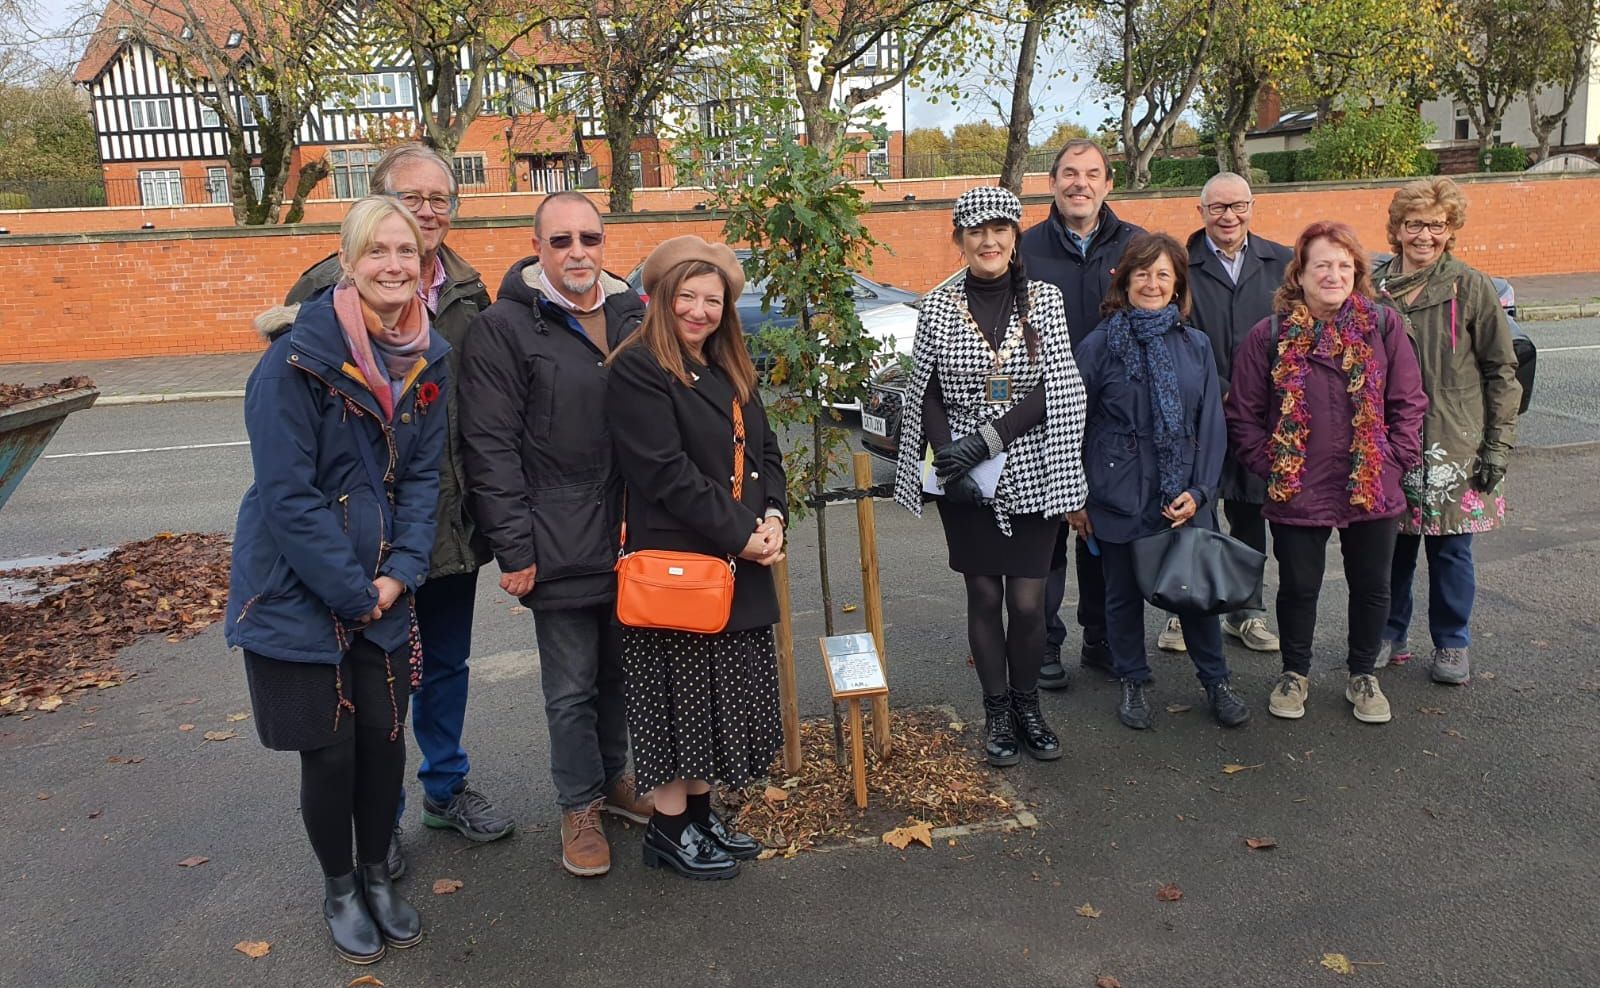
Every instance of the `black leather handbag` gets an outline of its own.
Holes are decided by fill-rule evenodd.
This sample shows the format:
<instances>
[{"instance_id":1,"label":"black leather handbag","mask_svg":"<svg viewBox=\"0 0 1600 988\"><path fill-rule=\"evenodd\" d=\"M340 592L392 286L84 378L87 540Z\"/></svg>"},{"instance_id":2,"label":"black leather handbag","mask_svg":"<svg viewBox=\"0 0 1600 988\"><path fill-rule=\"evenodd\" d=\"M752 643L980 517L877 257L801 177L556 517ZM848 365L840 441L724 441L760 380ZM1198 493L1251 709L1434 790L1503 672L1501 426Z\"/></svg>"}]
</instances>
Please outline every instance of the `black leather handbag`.
<instances>
[{"instance_id":1,"label":"black leather handbag","mask_svg":"<svg viewBox=\"0 0 1600 988\"><path fill-rule=\"evenodd\" d=\"M1266 556L1233 537L1190 523L1142 537L1130 544L1136 581L1144 598L1158 608L1179 614L1213 615L1261 608L1260 587Z\"/></svg>"}]
</instances>

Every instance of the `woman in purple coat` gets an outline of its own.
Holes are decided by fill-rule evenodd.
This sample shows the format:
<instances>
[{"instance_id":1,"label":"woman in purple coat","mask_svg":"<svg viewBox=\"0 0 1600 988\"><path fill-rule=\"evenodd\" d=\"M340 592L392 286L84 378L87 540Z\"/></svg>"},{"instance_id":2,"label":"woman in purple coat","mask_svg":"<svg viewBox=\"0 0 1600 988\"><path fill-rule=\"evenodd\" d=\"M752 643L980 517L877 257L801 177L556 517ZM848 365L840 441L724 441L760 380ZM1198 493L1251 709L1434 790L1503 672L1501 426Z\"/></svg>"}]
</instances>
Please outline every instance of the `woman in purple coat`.
<instances>
[{"instance_id":1,"label":"woman in purple coat","mask_svg":"<svg viewBox=\"0 0 1600 988\"><path fill-rule=\"evenodd\" d=\"M1346 696L1358 721L1386 724L1392 713L1373 672L1390 604L1390 572L1399 516L1407 507L1400 485L1401 474L1421 463L1420 430L1427 404L1418 367L1399 313L1375 302L1366 255L1350 226L1321 220L1302 232L1274 303L1274 314L1255 325L1236 357L1225 407L1230 442L1240 463L1269 483L1264 515L1271 524L1274 554L1280 566L1277 612L1282 642L1283 671L1269 696L1269 713L1294 720L1304 715L1317 607L1330 532L1338 529L1349 598Z\"/></svg>"}]
</instances>

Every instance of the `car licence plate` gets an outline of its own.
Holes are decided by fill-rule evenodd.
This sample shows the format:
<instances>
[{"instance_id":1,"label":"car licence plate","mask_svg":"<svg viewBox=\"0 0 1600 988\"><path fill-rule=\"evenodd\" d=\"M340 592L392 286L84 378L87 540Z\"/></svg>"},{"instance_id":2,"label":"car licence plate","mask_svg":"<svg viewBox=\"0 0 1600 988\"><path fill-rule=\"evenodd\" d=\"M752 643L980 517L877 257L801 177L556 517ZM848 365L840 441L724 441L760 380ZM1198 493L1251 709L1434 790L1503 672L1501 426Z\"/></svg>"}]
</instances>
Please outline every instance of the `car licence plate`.
<instances>
[{"instance_id":1,"label":"car licence plate","mask_svg":"<svg viewBox=\"0 0 1600 988\"><path fill-rule=\"evenodd\" d=\"M888 434L888 428L886 418L868 413L863 412L861 418L863 431L886 438Z\"/></svg>"}]
</instances>

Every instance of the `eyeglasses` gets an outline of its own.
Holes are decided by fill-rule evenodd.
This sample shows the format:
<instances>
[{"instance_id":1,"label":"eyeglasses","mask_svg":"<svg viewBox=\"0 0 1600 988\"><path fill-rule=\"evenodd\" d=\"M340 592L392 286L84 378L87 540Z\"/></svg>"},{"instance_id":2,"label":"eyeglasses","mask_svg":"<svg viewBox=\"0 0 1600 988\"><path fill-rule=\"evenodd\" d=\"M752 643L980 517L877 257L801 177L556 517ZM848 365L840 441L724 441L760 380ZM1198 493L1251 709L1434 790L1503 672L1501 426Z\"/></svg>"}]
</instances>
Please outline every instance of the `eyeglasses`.
<instances>
[{"instance_id":1,"label":"eyeglasses","mask_svg":"<svg viewBox=\"0 0 1600 988\"><path fill-rule=\"evenodd\" d=\"M419 211L426 202L435 214L453 214L457 206L458 201L457 197L440 195L426 196L413 192L391 193L391 196L401 202L407 210L414 213Z\"/></svg>"},{"instance_id":2,"label":"eyeglasses","mask_svg":"<svg viewBox=\"0 0 1600 988\"><path fill-rule=\"evenodd\" d=\"M1442 235L1449 228L1446 221L1426 221L1413 219L1404 221L1403 228L1407 234L1420 234L1425 230L1434 235Z\"/></svg>"},{"instance_id":3,"label":"eyeglasses","mask_svg":"<svg viewBox=\"0 0 1600 988\"><path fill-rule=\"evenodd\" d=\"M572 234L561 233L563 234L554 234L544 239L545 243L556 249L564 250L573 246L574 238ZM604 242L604 232L584 231L577 234L577 239L584 247L596 247Z\"/></svg>"},{"instance_id":4,"label":"eyeglasses","mask_svg":"<svg viewBox=\"0 0 1600 988\"><path fill-rule=\"evenodd\" d=\"M1249 211L1254 200L1243 200L1229 203L1212 203L1204 206L1207 213L1213 217L1220 217L1230 210L1237 215L1243 215Z\"/></svg>"}]
</instances>

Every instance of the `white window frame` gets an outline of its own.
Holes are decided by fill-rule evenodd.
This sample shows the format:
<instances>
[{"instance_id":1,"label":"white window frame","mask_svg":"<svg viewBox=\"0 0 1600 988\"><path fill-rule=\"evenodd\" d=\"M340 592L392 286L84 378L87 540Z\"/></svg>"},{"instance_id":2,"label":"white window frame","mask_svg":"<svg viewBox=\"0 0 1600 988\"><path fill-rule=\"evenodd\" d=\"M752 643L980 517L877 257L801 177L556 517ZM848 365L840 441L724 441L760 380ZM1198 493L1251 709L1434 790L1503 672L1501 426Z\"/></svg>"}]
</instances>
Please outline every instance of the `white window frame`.
<instances>
[{"instance_id":1,"label":"white window frame","mask_svg":"<svg viewBox=\"0 0 1600 988\"><path fill-rule=\"evenodd\" d=\"M227 166L208 166L207 171L207 190L210 203L214 205L225 205L231 203L231 192Z\"/></svg>"},{"instance_id":2,"label":"white window frame","mask_svg":"<svg viewBox=\"0 0 1600 988\"><path fill-rule=\"evenodd\" d=\"M324 101L324 109L408 109L414 107L412 76L408 71L389 71L372 73L353 74L350 78L354 88L350 94L330 97Z\"/></svg>"},{"instance_id":3,"label":"white window frame","mask_svg":"<svg viewBox=\"0 0 1600 988\"><path fill-rule=\"evenodd\" d=\"M371 171L381 156L381 151L373 147L351 146L327 151L335 199L358 199L368 194L371 188L370 177Z\"/></svg>"},{"instance_id":4,"label":"white window frame","mask_svg":"<svg viewBox=\"0 0 1600 988\"><path fill-rule=\"evenodd\" d=\"M200 126L203 128L217 128L221 126L220 116L215 109L202 103L199 110Z\"/></svg>"},{"instance_id":5,"label":"white window frame","mask_svg":"<svg viewBox=\"0 0 1600 988\"><path fill-rule=\"evenodd\" d=\"M264 191L264 169L258 165L252 165L249 170L249 177L254 190L255 195L258 201L263 197Z\"/></svg>"},{"instance_id":6,"label":"white window frame","mask_svg":"<svg viewBox=\"0 0 1600 988\"><path fill-rule=\"evenodd\" d=\"M163 130L172 128L173 123L171 98L162 98L131 99L128 105L130 126L134 130Z\"/></svg>"},{"instance_id":7,"label":"white window frame","mask_svg":"<svg viewBox=\"0 0 1600 988\"><path fill-rule=\"evenodd\" d=\"M175 168L169 169L145 169L139 171L141 204L145 206L169 206L182 205L184 201L181 172Z\"/></svg>"}]
</instances>

